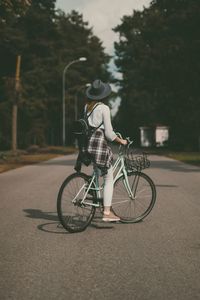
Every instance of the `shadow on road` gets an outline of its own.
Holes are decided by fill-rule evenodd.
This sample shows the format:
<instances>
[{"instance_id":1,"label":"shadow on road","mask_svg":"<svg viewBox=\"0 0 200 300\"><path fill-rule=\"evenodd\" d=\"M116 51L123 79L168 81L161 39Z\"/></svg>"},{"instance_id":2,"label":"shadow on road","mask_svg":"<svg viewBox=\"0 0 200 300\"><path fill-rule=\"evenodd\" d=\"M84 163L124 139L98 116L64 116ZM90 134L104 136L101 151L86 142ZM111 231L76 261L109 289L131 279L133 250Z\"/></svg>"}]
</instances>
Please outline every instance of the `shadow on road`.
<instances>
[{"instance_id":1,"label":"shadow on road","mask_svg":"<svg viewBox=\"0 0 200 300\"><path fill-rule=\"evenodd\" d=\"M55 222L50 222L42 224L39 224L37 227L38 229L44 232L59 234L70 234L63 227L60 223L58 218L57 216L57 212L45 212L39 209L25 209L23 210L26 214L26 217L29 218L36 219L40 219L53 221ZM102 222L102 215L97 213L89 226L90 228L101 229L112 229L114 226L110 224Z\"/></svg>"},{"instance_id":2,"label":"shadow on road","mask_svg":"<svg viewBox=\"0 0 200 300\"><path fill-rule=\"evenodd\" d=\"M50 222L48 223L40 224L36 227L40 230L47 233L62 234L70 234L69 232L65 230L59 222Z\"/></svg>"},{"instance_id":3,"label":"shadow on road","mask_svg":"<svg viewBox=\"0 0 200 300\"><path fill-rule=\"evenodd\" d=\"M29 218L36 219L40 219L53 221L55 222L50 222L42 224L40 224L36 227L40 230L44 232L50 233L61 234L68 234L68 232L63 228L58 219L57 214L56 212L43 212L42 210L36 209L25 209L23 210L26 214L26 217Z\"/></svg>"},{"instance_id":4,"label":"shadow on road","mask_svg":"<svg viewBox=\"0 0 200 300\"><path fill-rule=\"evenodd\" d=\"M55 212L43 212L42 210L36 209L24 209L23 211L27 214L26 217L36 219L43 219L47 220L58 221L57 213Z\"/></svg>"}]
</instances>

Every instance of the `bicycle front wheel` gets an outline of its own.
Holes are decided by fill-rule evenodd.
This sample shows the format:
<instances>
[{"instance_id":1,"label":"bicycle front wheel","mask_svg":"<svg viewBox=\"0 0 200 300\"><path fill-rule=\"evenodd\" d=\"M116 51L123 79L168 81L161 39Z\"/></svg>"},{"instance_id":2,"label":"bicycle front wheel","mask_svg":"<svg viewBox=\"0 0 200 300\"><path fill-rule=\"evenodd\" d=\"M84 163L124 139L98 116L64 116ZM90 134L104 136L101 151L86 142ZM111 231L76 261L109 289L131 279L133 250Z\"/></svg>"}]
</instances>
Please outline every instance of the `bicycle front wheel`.
<instances>
[{"instance_id":1,"label":"bicycle front wheel","mask_svg":"<svg viewBox=\"0 0 200 300\"><path fill-rule=\"evenodd\" d=\"M89 178L86 174L82 173L74 173L68 177L63 183L59 191L57 199L57 210L59 219L64 228L70 232L79 232L85 230L90 223L95 213L95 207L92 205L94 201L94 196L89 192L87 196L86 193L89 183ZM86 195L86 198L83 202L83 200Z\"/></svg>"},{"instance_id":2,"label":"bicycle front wheel","mask_svg":"<svg viewBox=\"0 0 200 300\"><path fill-rule=\"evenodd\" d=\"M150 177L143 173L139 172L133 172L128 175L128 184L131 190L129 191L124 175L123 175L115 182L113 195L112 208L115 214L120 217L122 222L133 223L139 222L147 216L151 211L155 203L156 199L156 191L155 186L153 182Z\"/></svg>"}]
</instances>

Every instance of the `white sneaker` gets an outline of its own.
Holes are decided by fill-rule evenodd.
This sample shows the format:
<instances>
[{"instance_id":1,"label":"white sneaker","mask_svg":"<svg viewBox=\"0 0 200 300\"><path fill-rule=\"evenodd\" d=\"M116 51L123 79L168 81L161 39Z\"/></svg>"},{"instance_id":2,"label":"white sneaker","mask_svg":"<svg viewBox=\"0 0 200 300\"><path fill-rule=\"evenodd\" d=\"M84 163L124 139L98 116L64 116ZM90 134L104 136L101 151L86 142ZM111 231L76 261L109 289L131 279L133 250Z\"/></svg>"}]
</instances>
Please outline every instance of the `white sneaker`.
<instances>
[{"instance_id":1,"label":"white sneaker","mask_svg":"<svg viewBox=\"0 0 200 300\"><path fill-rule=\"evenodd\" d=\"M106 214L104 213L102 220L106 222L111 222L120 221L120 218L116 216L116 215L111 212L108 214Z\"/></svg>"}]
</instances>

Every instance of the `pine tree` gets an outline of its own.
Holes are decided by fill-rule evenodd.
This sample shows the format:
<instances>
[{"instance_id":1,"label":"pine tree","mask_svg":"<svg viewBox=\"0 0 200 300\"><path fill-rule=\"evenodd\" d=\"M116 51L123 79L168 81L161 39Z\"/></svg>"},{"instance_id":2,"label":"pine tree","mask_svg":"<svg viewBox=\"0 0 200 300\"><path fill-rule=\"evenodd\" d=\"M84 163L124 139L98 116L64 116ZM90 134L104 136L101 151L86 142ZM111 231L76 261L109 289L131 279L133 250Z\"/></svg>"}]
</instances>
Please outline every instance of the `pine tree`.
<instances>
[{"instance_id":1,"label":"pine tree","mask_svg":"<svg viewBox=\"0 0 200 300\"><path fill-rule=\"evenodd\" d=\"M199 33L200 19L200 6L198 0L194 0L190 1L182 0L171 1L167 0L154 0L149 7L140 12L136 11L130 16L124 16L122 23L115 28L115 31L119 33L121 39L120 42L115 44L117 58L116 63L123 75L121 86L122 105L120 115L121 122L127 122L126 129L129 130L128 122L133 121L134 135L140 125L148 125L160 123L169 125L171 129L172 142L180 147L184 147L197 148L197 144L200 126L199 119L199 97L200 91L197 83L200 70L200 37ZM128 111L128 118L126 115Z\"/></svg>"},{"instance_id":2,"label":"pine tree","mask_svg":"<svg viewBox=\"0 0 200 300\"><path fill-rule=\"evenodd\" d=\"M82 63L74 64L66 75L66 120L68 132L67 141L71 143L71 133L69 129L74 119L75 109L75 98L79 90L83 88L86 83L90 82L98 76L104 80L109 80L110 76L108 69L109 56L105 54L101 41L93 33L87 22L85 22L82 15L75 11L70 12L66 15L64 12L55 10L55 0L35 0L24 6L24 10L19 14L17 5L13 4L13 18L10 17L5 4L6 26L1 27L0 34L1 57L3 61L0 76L0 117L5 124L0 133L0 143L2 147L8 148L10 144L10 133L11 129L7 121L10 117L10 107L12 100L12 81L11 79L14 75L17 54L21 54L22 58L21 75L21 80L22 86L19 107L19 147L26 147L32 143L36 143L41 145L46 143L61 144L62 140L62 76L64 68L68 63L78 58L83 56L87 57L87 63ZM79 110L83 106L84 100L84 96L79 105ZM2 16L1 22L5 23L5 16Z\"/></svg>"}]
</instances>

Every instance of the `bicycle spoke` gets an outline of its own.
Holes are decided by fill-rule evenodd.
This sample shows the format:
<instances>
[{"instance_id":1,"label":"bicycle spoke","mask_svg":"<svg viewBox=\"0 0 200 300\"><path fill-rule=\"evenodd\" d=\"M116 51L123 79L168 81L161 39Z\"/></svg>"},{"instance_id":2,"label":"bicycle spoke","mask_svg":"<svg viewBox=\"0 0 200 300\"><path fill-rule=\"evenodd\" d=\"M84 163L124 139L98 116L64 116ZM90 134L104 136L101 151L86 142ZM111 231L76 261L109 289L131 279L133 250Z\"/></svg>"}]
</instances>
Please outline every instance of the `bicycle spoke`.
<instances>
[{"instance_id":1,"label":"bicycle spoke","mask_svg":"<svg viewBox=\"0 0 200 300\"><path fill-rule=\"evenodd\" d=\"M57 202L58 214L60 220L63 226L69 231L74 232L80 231L85 229L91 221L92 217L94 216L95 208L91 205L87 205L82 201L84 198L87 191L88 181L88 177L84 174L79 174L77 173L70 176L63 184L60 189ZM91 204L94 201L91 195Z\"/></svg>"},{"instance_id":2,"label":"bicycle spoke","mask_svg":"<svg viewBox=\"0 0 200 300\"><path fill-rule=\"evenodd\" d=\"M126 199L128 200L123 200L116 202L114 202L114 205L118 205L116 204L121 205L122 203L129 202L130 202L130 199Z\"/></svg>"},{"instance_id":3,"label":"bicycle spoke","mask_svg":"<svg viewBox=\"0 0 200 300\"><path fill-rule=\"evenodd\" d=\"M128 176L128 183L123 176L118 179L115 184L114 192L113 197L113 209L116 214L120 217L122 221L132 222L136 222L144 218L151 210L155 201L155 189L153 184L151 180L147 175L143 173L139 173L135 172ZM127 190L128 184L131 189L133 197L129 196L128 188Z\"/></svg>"}]
</instances>

